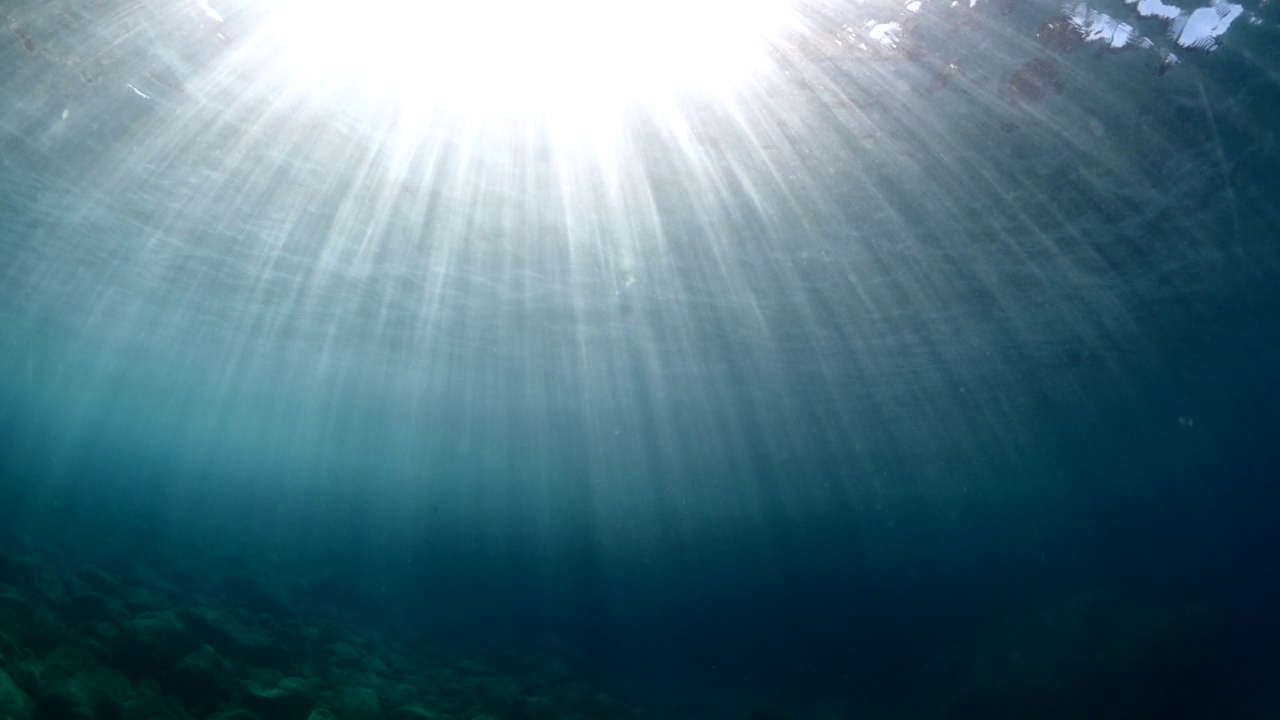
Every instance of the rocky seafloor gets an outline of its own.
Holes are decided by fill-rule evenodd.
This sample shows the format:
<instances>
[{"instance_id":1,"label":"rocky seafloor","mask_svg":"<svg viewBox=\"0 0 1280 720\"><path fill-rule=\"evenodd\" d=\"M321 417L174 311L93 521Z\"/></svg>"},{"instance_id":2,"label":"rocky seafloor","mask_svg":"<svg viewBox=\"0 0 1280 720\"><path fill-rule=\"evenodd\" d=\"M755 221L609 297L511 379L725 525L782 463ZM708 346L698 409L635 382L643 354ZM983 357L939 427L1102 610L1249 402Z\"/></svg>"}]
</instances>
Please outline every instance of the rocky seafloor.
<instances>
[{"instance_id":1,"label":"rocky seafloor","mask_svg":"<svg viewBox=\"0 0 1280 720\"><path fill-rule=\"evenodd\" d=\"M272 574L270 561L240 562L180 549L165 549L44 532L45 540L0 528L0 720L188 720L638 720L642 718L748 718L752 720L851 720L855 718L1075 718L1270 717L1279 699L1263 692L1236 693L1241 662L1232 658L1232 622L1210 602L1157 602L1148 595L1112 588L1044 595L992 613L987 621L970 623L921 655L919 665L879 698L862 683L806 695L803 688L774 694L781 701L761 706L743 696L718 708L680 698L627 694L591 675L591 666L570 644L507 648L493 642L444 641L400 616L334 600L333 575ZM696 677L685 691L696 695Z\"/></svg>"},{"instance_id":2,"label":"rocky seafloor","mask_svg":"<svg viewBox=\"0 0 1280 720\"><path fill-rule=\"evenodd\" d=\"M242 573L210 573L219 579L198 590L179 586L157 569L109 550L93 552L69 542L51 546L10 531L0 543L0 718L7 720L140 720L146 718L229 720L465 720L577 718L635 719L639 712L595 687L553 657L456 652L433 648L426 639L371 626L360 613L338 606L327 608L305 602L302 579L290 590Z\"/></svg>"}]
</instances>

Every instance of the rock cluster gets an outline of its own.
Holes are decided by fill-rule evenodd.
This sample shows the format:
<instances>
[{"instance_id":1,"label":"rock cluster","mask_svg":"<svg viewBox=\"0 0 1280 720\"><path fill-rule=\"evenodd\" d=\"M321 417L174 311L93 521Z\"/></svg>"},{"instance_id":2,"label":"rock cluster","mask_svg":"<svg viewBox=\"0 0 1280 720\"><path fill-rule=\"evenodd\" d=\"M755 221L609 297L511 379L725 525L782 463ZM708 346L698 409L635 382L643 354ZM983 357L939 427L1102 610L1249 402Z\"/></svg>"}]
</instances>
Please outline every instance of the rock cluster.
<instances>
[{"instance_id":1,"label":"rock cluster","mask_svg":"<svg viewBox=\"0 0 1280 720\"><path fill-rule=\"evenodd\" d=\"M9 720L149 720L153 718L227 720L531 720L558 718L636 718L637 712L588 684L560 663L548 658L528 658L518 671L501 670L486 657L451 656L361 624L358 614L298 602L269 583L241 577L215 585L221 592L181 589L153 568L140 567L137 561L89 562L74 546L40 547L23 536L0 537L0 717ZM270 589L271 601L236 602L231 599L254 585Z\"/></svg>"}]
</instances>

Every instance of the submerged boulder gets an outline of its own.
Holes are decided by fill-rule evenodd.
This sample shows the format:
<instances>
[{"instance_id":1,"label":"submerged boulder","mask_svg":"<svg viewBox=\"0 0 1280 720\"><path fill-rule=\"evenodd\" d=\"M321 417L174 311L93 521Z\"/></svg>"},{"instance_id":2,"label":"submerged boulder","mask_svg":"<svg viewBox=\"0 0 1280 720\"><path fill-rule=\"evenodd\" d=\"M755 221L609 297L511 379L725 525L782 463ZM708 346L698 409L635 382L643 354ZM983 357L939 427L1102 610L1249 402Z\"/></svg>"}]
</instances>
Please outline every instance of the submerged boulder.
<instances>
[{"instance_id":1,"label":"submerged boulder","mask_svg":"<svg viewBox=\"0 0 1280 720\"><path fill-rule=\"evenodd\" d=\"M156 612L148 611L139 614L125 625L115 643L114 656L120 667L131 672L150 674L169 670L182 658L198 646L185 624L171 611Z\"/></svg>"},{"instance_id":2,"label":"submerged boulder","mask_svg":"<svg viewBox=\"0 0 1280 720\"><path fill-rule=\"evenodd\" d=\"M200 642L210 645L222 656L234 662L287 672L292 664L291 654L285 646L265 632L246 626L230 614L207 608L190 608L182 611L181 616Z\"/></svg>"},{"instance_id":3,"label":"submerged boulder","mask_svg":"<svg viewBox=\"0 0 1280 720\"><path fill-rule=\"evenodd\" d=\"M30 720L33 716L33 703L23 690L18 686L8 673L0 668L0 717L9 720Z\"/></svg>"},{"instance_id":4,"label":"submerged boulder","mask_svg":"<svg viewBox=\"0 0 1280 720\"><path fill-rule=\"evenodd\" d=\"M339 702L339 715L345 720L382 720L383 715L379 698L376 692L366 688L347 688L342 692Z\"/></svg>"},{"instance_id":5,"label":"submerged boulder","mask_svg":"<svg viewBox=\"0 0 1280 720\"><path fill-rule=\"evenodd\" d=\"M64 621L76 625L97 623L113 619L114 610L112 601L107 597L99 593L90 591L73 595L59 603L58 610L60 615Z\"/></svg>"},{"instance_id":6,"label":"submerged boulder","mask_svg":"<svg viewBox=\"0 0 1280 720\"><path fill-rule=\"evenodd\" d=\"M390 720L449 720L449 716L440 713L417 705L406 705L395 709L390 715Z\"/></svg>"},{"instance_id":7,"label":"submerged boulder","mask_svg":"<svg viewBox=\"0 0 1280 720\"><path fill-rule=\"evenodd\" d=\"M170 690L180 697L185 704L198 706L210 703L228 694L231 686L230 665L211 646L203 645L194 652L181 659L177 664L167 684Z\"/></svg>"},{"instance_id":8,"label":"submerged boulder","mask_svg":"<svg viewBox=\"0 0 1280 720\"><path fill-rule=\"evenodd\" d=\"M23 587L33 584L36 576L36 568L31 562L0 553L0 583Z\"/></svg>"},{"instance_id":9,"label":"submerged boulder","mask_svg":"<svg viewBox=\"0 0 1280 720\"><path fill-rule=\"evenodd\" d=\"M36 692L36 701L39 707L41 718L46 717L70 720L95 720L99 699L98 695L89 684L76 677L61 676L43 681L38 685Z\"/></svg>"},{"instance_id":10,"label":"submerged boulder","mask_svg":"<svg viewBox=\"0 0 1280 720\"><path fill-rule=\"evenodd\" d=\"M267 686L253 682L246 683L241 698L243 706L265 720L306 720L315 706L315 701L302 679L286 678L271 686Z\"/></svg>"}]
</instances>

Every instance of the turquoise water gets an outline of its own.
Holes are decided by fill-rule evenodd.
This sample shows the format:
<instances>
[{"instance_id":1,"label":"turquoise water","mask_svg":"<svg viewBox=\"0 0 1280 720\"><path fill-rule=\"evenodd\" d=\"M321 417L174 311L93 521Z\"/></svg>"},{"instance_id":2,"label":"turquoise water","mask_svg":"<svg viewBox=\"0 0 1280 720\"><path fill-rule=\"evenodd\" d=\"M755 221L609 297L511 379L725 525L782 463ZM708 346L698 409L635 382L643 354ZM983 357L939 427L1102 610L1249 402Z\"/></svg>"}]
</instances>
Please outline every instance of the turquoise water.
<instances>
[{"instance_id":1,"label":"turquoise water","mask_svg":"<svg viewBox=\"0 0 1280 720\"><path fill-rule=\"evenodd\" d=\"M438 717L443 718L1272 717L1280 701L1267 683L1280 629L1274 619L1280 344L1276 9L1267 3L1156 11L1144 4L1062 8L1046 3L799 6L750 79L712 90L692 86L597 107L468 107L366 93L351 78L301 82L280 68L271 12L253 3L104 3L20 3L0 9L0 542L0 706L15 717Z\"/></svg>"}]
</instances>

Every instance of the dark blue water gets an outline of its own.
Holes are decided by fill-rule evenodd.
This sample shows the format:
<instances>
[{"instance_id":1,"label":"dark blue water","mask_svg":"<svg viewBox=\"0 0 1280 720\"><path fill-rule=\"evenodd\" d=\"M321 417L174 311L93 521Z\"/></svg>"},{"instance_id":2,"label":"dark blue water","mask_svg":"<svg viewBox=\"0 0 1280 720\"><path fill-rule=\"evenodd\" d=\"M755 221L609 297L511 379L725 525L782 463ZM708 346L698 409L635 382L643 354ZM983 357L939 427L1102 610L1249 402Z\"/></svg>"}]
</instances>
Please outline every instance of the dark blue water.
<instances>
[{"instance_id":1,"label":"dark blue water","mask_svg":"<svg viewBox=\"0 0 1280 720\"><path fill-rule=\"evenodd\" d=\"M274 65L266 11L247 4L140 9L106 2L5 6L0 19L0 377L0 666L30 705L0 696L14 717L231 717L505 717L803 718L1272 717L1279 713L1280 622L1273 611L1280 583L1280 210L1280 74L1274 5L1210 6L1220 27L1139 14L1135 6L807 6L752 81L719 93L687 88L607 108L600 127L553 109L446 109L411 120L398 102L296 83ZM186 628L167 646L139 629L153 613L170 613ZM206 644L231 662L194 684L191 655ZM206 618L217 616L283 653L265 659ZM267 705L254 692L299 678L294 705ZM1106 17L1119 18L1146 44L1096 34ZM335 637L386 663L341 664ZM374 690L381 715L367 715L344 689Z\"/></svg>"}]
</instances>

